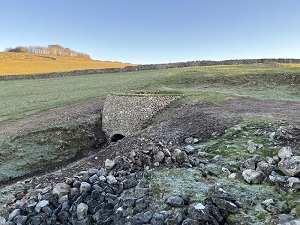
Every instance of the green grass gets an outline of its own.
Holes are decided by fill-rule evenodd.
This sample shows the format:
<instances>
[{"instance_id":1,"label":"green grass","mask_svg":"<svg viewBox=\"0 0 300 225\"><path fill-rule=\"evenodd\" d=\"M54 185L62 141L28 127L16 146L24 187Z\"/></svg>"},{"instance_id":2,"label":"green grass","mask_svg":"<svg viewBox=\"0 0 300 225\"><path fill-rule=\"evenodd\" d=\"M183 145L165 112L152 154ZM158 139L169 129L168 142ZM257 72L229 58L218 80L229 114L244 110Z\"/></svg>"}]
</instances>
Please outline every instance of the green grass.
<instances>
[{"instance_id":1,"label":"green grass","mask_svg":"<svg viewBox=\"0 0 300 225\"><path fill-rule=\"evenodd\" d=\"M218 103L230 95L247 96L276 99L296 100L300 100L300 89L299 74L300 68L292 65L288 66L268 64L252 64L247 65L211 66L178 68L132 72L81 76L24 80L20 80L0 81L0 122L19 118L43 110L95 98L104 97L109 93L121 93L128 94L133 93L138 90L149 91L153 91L160 90L160 94L182 94ZM288 73L297 75L272 75L274 73Z\"/></svg>"}]
</instances>

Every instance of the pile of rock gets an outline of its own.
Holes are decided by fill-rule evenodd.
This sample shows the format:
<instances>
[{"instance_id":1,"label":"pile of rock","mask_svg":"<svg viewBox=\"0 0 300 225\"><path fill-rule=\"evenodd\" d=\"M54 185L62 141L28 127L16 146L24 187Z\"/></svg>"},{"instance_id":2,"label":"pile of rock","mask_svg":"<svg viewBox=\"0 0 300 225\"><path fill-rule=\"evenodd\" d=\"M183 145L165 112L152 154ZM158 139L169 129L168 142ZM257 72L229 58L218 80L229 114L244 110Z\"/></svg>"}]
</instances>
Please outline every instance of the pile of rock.
<instances>
[{"instance_id":1,"label":"pile of rock","mask_svg":"<svg viewBox=\"0 0 300 225\"><path fill-rule=\"evenodd\" d=\"M258 184L264 181L269 181L278 183L282 185L286 185L295 190L300 190L300 156L293 156L292 148L288 147L282 147L279 152L277 156L271 157L263 157L259 155L256 155L249 159L243 162L241 169L242 171L242 175L245 181L249 183ZM281 172L285 174L285 176L278 174L274 169L278 167Z\"/></svg>"},{"instance_id":2,"label":"pile of rock","mask_svg":"<svg viewBox=\"0 0 300 225\"><path fill-rule=\"evenodd\" d=\"M201 223L210 224L221 224L230 213L236 213L241 205L238 201L229 194L222 190L218 190L210 194L208 198L202 203L198 202L192 202L189 197L185 195L167 197L165 204L168 210L157 212L154 204L153 193L150 186L147 181L147 172L130 172L127 170L115 170L120 167L120 159L111 160L107 159L105 163L105 168L97 169L91 169L81 172L72 178L67 178L64 183L57 183L54 187L37 190L29 193L22 199L16 202L0 219L0 224L11 225L43 224L47 225L62 224L81 224L79 225L100 224L132 225L145 224L161 225L166 224L197 224ZM159 153L158 151L152 158L157 158Z\"/></svg>"}]
</instances>

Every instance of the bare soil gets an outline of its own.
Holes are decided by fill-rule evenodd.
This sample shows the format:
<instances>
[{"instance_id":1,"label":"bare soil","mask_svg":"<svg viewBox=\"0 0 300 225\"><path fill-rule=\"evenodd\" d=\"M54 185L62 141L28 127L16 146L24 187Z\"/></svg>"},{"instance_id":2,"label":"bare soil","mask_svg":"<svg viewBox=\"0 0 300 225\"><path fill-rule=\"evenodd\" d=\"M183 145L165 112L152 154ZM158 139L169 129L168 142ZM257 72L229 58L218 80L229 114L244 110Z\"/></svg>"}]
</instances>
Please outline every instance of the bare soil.
<instances>
[{"instance_id":1,"label":"bare soil","mask_svg":"<svg viewBox=\"0 0 300 225\"><path fill-rule=\"evenodd\" d=\"M222 105L216 105L209 103L199 101L195 101L179 106L171 106L163 111L154 119L149 127L133 136L126 137L118 142L100 150L96 153L88 154L83 158L73 163L58 166L42 176L35 174L35 176L27 177L26 183L31 185L32 188L38 185L43 186L65 180L66 177L71 177L78 172L92 168L98 168L103 167L103 162L108 158L113 158L118 155L128 154L132 149L142 149L154 142L162 142L171 144L173 146L179 146L186 137L196 137L202 140L206 140L216 134L222 134L225 130L233 125L242 117L259 117L270 118L289 121L289 123L300 124L300 102L292 101L266 100L260 100L252 98L242 98L238 97L226 100ZM100 116L103 108L104 99L96 99L91 101L56 108L23 118L17 121L7 122L0 125L0 139L5 138L11 134L21 131L27 131L51 124L54 125L70 121L86 122Z\"/></svg>"}]
</instances>

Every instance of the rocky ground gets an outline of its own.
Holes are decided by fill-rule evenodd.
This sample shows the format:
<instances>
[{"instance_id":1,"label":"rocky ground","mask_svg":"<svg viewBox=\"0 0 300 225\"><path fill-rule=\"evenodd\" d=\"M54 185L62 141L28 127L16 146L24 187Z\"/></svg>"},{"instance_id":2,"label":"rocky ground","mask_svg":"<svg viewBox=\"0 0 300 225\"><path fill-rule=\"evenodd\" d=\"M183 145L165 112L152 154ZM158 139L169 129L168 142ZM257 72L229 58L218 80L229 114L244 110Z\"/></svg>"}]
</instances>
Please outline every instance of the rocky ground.
<instances>
[{"instance_id":1,"label":"rocky ground","mask_svg":"<svg viewBox=\"0 0 300 225\"><path fill-rule=\"evenodd\" d=\"M199 101L195 101L174 107L170 106L155 118L150 126L138 133L111 144L97 153L50 173L32 177L1 189L2 198L0 224L137 224L272 224L298 224L300 216L300 179L300 114L299 116L300 104L296 102L258 100L247 98L236 98L225 101L222 107ZM101 106L97 105L92 112L100 112Z\"/></svg>"}]
</instances>

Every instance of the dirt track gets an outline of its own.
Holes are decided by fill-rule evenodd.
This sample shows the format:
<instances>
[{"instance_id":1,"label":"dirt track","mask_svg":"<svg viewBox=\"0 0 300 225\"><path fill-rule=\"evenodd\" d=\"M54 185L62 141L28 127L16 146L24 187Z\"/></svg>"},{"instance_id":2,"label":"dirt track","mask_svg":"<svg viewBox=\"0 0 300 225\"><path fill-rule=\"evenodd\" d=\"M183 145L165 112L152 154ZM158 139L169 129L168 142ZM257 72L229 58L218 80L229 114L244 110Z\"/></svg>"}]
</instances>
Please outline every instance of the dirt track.
<instances>
[{"instance_id":1,"label":"dirt track","mask_svg":"<svg viewBox=\"0 0 300 225\"><path fill-rule=\"evenodd\" d=\"M97 117L101 114L104 103L104 99L96 99L94 100L67 106L64 106L44 111L34 115L25 117L16 121L6 122L0 125L0 139L4 138L8 135L22 131L33 130L43 126L61 124L70 121L84 122L93 118ZM260 100L252 98L247 98L237 97L226 100L221 106L217 106L210 104L203 105L203 110L209 113L224 113L238 116L261 117L278 119L283 120L287 120L300 121L300 102L294 101L266 100Z\"/></svg>"}]
</instances>

